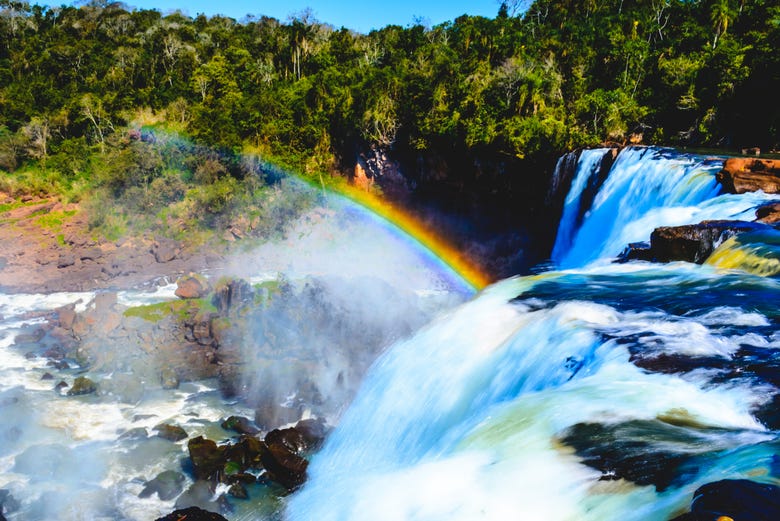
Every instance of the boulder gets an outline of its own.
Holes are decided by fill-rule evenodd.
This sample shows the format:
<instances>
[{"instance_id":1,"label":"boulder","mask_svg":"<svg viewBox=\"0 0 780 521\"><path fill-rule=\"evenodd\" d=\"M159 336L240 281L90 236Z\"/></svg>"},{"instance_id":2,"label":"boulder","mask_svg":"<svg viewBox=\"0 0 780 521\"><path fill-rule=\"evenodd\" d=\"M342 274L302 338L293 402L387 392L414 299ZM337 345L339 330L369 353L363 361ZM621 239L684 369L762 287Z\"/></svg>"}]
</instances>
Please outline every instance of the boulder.
<instances>
[{"instance_id":1,"label":"boulder","mask_svg":"<svg viewBox=\"0 0 780 521\"><path fill-rule=\"evenodd\" d=\"M72 386L67 393L68 396L76 396L89 394L97 392L97 385L90 379L86 377L81 376L76 378Z\"/></svg>"},{"instance_id":2,"label":"boulder","mask_svg":"<svg viewBox=\"0 0 780 521\"><path fill-rule=\"evenodd\" d=\"M222 428L226 430L231 430L241 434L254 435L259 433L260 431L248 418L237 416L231 416L221 423Z\"/></svg>"},{"instance_id":3,"label":"boulder","mask_svg":"<svg viewBox=\"0 0 780 521\"><path fill-rule=\"evenodd\" d=\"M146 483L145 487L139 495L140 498L146 498L150 497L156 493L160 500L167 501L173 499L182 493L185 480L185 476L178 472L168 470L159 474L153 479Z\"/></svg>"},{"instance_id":4,"label":"boulder","mask_svg":"<svg viewBox=\"0 0 780 521\"><path fill-rule=\"evenodd\" d=\"M276 429L268 433L264 439L268 450L261 455L261 460L270 478L293 492L305 482L308 463L300 454L306 447L306 443L301 433L292 427L287 429Z\"/></svg>"},{"instance_id":5,"label":"boulder","mask_svg":"<svg viewBox=\"0 0 780 521\"><path fill-rule=\"evenodd\" d=\"M768 224L776 224L780 223L780 202L773 202L759 207L756 211L757 222Z\"/></svg>"},{"instance_id":6,"label":"boulder","mask_svg":"<svg viewBox=\"0 0 780 521\"><path fill-rule=\"evenodd\" d=\"M728 238L740 233L747 232L772 230L770 226L760 223L737 221L705 221L698 224L657 228L652 232L649 251L640 252L643 259L659 262L684 261L698 263L703 263L720 243ZM625 254L636 259L638 254L629 252Z\"/></svg>"},{"instance_id":7,"label":"boulder","mask_svg":"<svg viewBox=\"0 0 780 521\"><path fill-rule=\"evenodd\" d=\"M176 241L164 238L158 238L153 242L150 250L158 263L166 263L175 259L181 251Z\"/></svg>"},{"instance_id":8,"label":"boulder","mask_svg":"<svg viewBox=\"0 0 780 521\"><path fill-rule=\"evenodd\" d=\"M761 190L767 193L780 193L780 160L745 158L730 158L725 161L723 168L717 175L717 179L723 186L726 192L739 194Z\"/></svg>"},{"instance_id":9,"label":"boulder","mask_svg":"<svg viewBox=\"0 0 780 521\"><path fill-rule=\"evenodd\" d=\"M242 484L237 482L237 483L232 484L228 490L228 495L235 498L240 499L248 499L249 495L246 489Z\"/></svg>"},{"instance_id":10,"label":"boulder","mask_svg":"<svg viewBox=\"0 0 780 521\"><path fill-rule=\"evenodd\" d=\"M214 441L199 436L188 441L188 450L193 467L195 477L199 479L209 479L223 469L225 459L223 447L218 447Z\"/></svg>"},{"instance_id":11,"label":"boulder","mask_svg":"<svg viewBox=\"0 0 780 521\"><path fill-rule=\"evenodd\" d=\"M299 421L295 426L295 429L299 432L306 444L306 450L316 450L320 448L327 435L329 430L324 420L320 418L314 419L307 419Z\"/></svg>"},{"instance_id":12,"label":"boulder","mask_svg":"<svg viewBox=\"0 0 780 521\"><path fill-rule=\"evenodd\" d=\"M176 425L163 423L154 427L157 436L164 439L174 442L180 441L187 438L188 435L184 429Z\"/></svg>"},{"instance_id":13,"label":"boulder","mask_svg":"<svg viewBox=\"0 0 780 521\"><path fill-rule=\"evenodd\" d=\"M736 520L769 521L780 519L780 487L770 484L741 479L739 480L723 480L706 484L701 487L694 492L690 512L677 517L673 521L709 521L724 518L730 518Z\"/></svg>"},{"instance_id":14,"label":"boulder","mask_svg":"<svg viewBox=\"0 0 780 521\"><path fill-rule=\"evenodd\" d=\"M226 518L216 513L210 512L197 507L191 507L183 509L177 510L166 516L157 519L156 521L228 521Z\"/></svg>"},{"instance_id":15,"label":"boulder","mask_svg":"<svg viewBox=\"0 0 780 521\"><path fill-rule=\"evenodd\" d=\"M211 288L206 278L198 274L190 273L192 274L180 277L177 281L177 288L175 292L175 295L183 299L195 299L202 298L207 295Z\"/></svg>"}]
</instances>

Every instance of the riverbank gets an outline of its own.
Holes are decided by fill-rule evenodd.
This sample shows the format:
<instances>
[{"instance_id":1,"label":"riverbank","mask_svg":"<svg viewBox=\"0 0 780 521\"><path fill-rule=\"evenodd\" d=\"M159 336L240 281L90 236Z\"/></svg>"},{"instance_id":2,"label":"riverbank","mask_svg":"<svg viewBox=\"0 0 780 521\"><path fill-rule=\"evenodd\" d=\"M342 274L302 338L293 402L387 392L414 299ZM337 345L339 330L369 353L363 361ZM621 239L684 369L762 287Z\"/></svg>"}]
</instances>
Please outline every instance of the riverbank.
<instances>
[{"instance_id":1,"label":"riverbank","mask_svg":"<svg viewBox=\"0 0 780 521\"><path fill-rule=\"evenodd\" d=\"M0 192L0 242L3 246L0 256L0 289L7 293L47 293L65 291L89 291L103 289L125 289L149 285L154 281L165 277L174 280L178 275L217 267L224 262L223 254L214 248L189 246L169 239L145 235L126 237L113 242L90 230L87 212L82 205L75 203L63 203L57 196L12 198Z\"/></svg>"}]
</instances>

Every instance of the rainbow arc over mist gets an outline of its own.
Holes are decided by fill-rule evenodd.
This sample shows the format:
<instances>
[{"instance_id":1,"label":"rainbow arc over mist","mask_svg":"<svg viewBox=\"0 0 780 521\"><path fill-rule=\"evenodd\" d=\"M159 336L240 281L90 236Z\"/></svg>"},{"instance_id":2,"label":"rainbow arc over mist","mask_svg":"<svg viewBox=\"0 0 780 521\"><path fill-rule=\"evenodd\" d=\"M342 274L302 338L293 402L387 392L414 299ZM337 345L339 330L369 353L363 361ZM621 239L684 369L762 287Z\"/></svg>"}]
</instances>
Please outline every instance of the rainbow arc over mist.
<instances>
[{"instance_id":1,"label":"rainbow arc over mist","mask_svg":"<svg viewBox=\"0 0 780 521\"><path fill-rule=\"evenodd\" d=\"M402 209L395 206L371 192L349 185L339 187L333 191L381 218L389 224L395 227L417 243L418 247L424 248L443 266L451 270L468 284L472 290L478 291L492 282L491 277L487 274L475 263L423 221Z\"/></svg>"},{"instance_id":2,"label":"rainbow arc over mist","mask_svg":"<svg viewBox=\"0 0 780 521\"><path fill-rule=\"evenodd\" d=\"M274 163L266 160L259 154L250 152L246 155L255 156L259 161L264 172L276 178L288 177L303 182L315 190L322 191L329 195L341 197L345 199L381 220L386 227L391 227L405 235L417 250L426 253L428 258L435 261L440 269L447 270L462 280L471 292L479 291L492 282L492 278L475 262L457 248L448 240L421 219L381 198L373 192L344 183L333 186L326 186L311 178L280 167ZM141 126L141 131L149 133L170 143L192 145L192 141L177 132L172 132L161 128L157 124Z\"/></svg>"}]
</instances>

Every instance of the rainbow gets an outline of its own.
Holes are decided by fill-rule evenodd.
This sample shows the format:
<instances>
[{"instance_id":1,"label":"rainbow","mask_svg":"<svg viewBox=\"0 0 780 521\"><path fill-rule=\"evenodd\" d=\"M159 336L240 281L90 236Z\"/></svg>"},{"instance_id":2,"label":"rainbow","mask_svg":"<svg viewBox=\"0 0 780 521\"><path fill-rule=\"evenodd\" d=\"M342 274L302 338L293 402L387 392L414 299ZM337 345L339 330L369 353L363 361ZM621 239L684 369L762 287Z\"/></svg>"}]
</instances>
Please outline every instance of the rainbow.
<instances>
[{"instance_id":1,"label":"rainbow","mask_svg":"<svg viewBox=\"0 0 780 521\"><path fill-rule=\"evenodd\" d=\"M445 271L449 271L463 281L472 292L481 290L493 280L480 267L424 222L400 208L394 206L374 193L346 183L328 184L328 186L309 177L294 173L262 158L262 153L249 152L259 158L264 170L279 177L292 177L316 189L332 195L342 197L381 220L385 228L393 229L403 235L419 250L427 253L429 258ZM179 133L166 130L155 123L139 125L141 130L162 138L169 142L181 144L185 143L192 144L190 140Z\"/></svg>"},{"instance_id":2,"label":"rainbow","mask_svg":"<svg viewBox=\"0 0 780 521\"><path fill-rule=\"evenodd\" d=\"M434 256L442 266L451 270L461 278L474 290L479 291L491 282L491 278L461 252L422 221L371 192L350 185L336 186L331 191L366 209L401 231Z\"/></svg>"}]
</instances>

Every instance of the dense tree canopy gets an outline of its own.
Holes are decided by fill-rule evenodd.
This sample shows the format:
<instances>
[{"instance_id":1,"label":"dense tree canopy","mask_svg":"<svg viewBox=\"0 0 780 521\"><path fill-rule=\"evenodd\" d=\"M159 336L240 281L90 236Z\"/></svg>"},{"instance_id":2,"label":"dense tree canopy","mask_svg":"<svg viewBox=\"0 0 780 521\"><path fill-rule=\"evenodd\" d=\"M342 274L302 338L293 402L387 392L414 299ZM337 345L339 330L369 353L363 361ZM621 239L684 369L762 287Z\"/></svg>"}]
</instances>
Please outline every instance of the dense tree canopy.
<instances>
[{"instance_id":1,"label":"dense tree canopy","mask_svg":"<svg viewBox=\"0 0 780 521\"><path fill-rule=\"evenodd\" d=\"M194 139L196 143L235 150L250 149L309 173L332 171L350 165L358 151L379 147L404 155L469 151L486 156L520 159L608 141L624 142L641 133L645 142L734 148L760 145L764 150L780 145L780 108L774 99L780 88L780 5L769 0L639 0L506 2L494 19L467 16L436 26L388 26L366 35L321 23L305 12L285 22L265 17L239 20L130 9L123 4L94 0L79 7L43 7L18 1L0 0L0 169L10 172L30 162L70 179L82 175L93 180L129 127L157 122ZM219 181L231 171L223 167L223 174L204 177L207 184ZM110 187L132 187L131 176ZM103 156L102 160L85 161L89 153Z\"/></svg>"}]
</instances>

